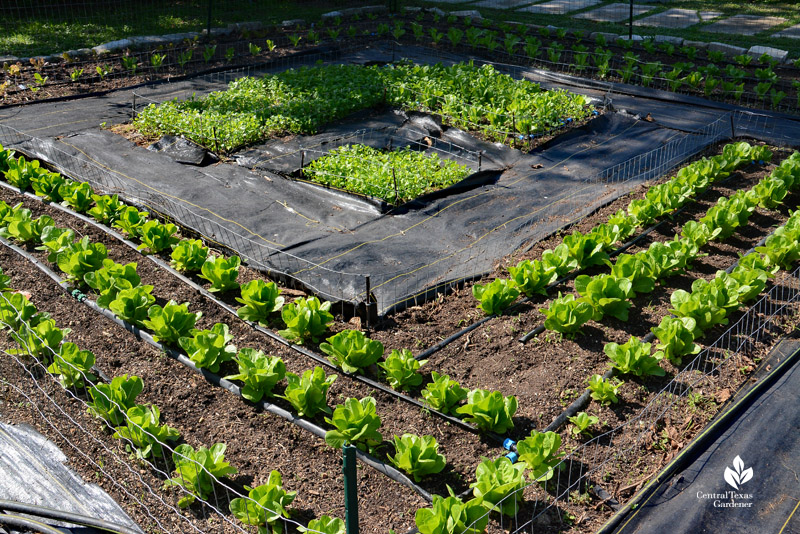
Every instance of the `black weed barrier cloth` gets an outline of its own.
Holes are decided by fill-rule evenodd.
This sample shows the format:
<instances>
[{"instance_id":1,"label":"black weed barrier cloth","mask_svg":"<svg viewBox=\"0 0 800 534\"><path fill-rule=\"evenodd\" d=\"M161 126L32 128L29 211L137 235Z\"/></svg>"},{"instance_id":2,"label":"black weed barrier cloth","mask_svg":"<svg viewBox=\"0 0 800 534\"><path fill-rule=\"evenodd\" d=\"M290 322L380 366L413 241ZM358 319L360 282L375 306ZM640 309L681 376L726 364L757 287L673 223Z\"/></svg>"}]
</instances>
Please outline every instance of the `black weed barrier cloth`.
<instances>
[{"instance_id":1,"label":"black weed barrier cloth","mask_svg":"<svg viewBox=\"0 0 800 534\"><path fill-rule=\"evenodd\" d=\"M758 383L764 386L739 398L730 408L731 417L722 417L713 424L656 478L656 482L647 487L631 506L615 518L599 532L623 534L671 532L676 533L800 533L800 482L797 477L800 472L800 409L800 367L797 363L800 344L796 339L778 344L768 359L774 372Z\"/></svg>"},{"instance_id":2,"label":"black weed barrier cloth","mask_svg":"<svg viewBox=\"0 0 800 534\"><path fill-rule=\"evenodd\" d=\"M327 128L316 136L297 137L285 146L270 141L235 154L240 164L199 165L181 164L165 154L146 150L113 133L98 128L100 121L121 119L130 111L131 91L71 102L50 103L0 111L0 143L49 161L70 176L104 185L100 188L150 207L239 252L252 266L297 280L325 299L358 303L373 300L381 314L411 306L463 280L474 279L490 271L496 261L524 244L542 238L634 188L637 184L663 175L713 142L743 135L791 144L798 130L796 122L760 115L754 118L719 107L633 95L613 95L613 87L589 83L582 89L573 77L565 87L614 104L614 108L575 129L568 130L529 154L474 138L457 129L442 127L436 117L390 112L357 116ZM368 199L286 178L303 164L303 147L320 147L331 140L364 128L383 131L417 142L425 137L450 146L450 157L478 171L462 183L395 208ZM186 80L172 86L154 86L148 94L165 98L221 88L219 81ZM346 62L375 61L382 51L373 50L341 58ZM513 74L538 81L540 73L518 69ZM10 135L3 124L34 136ZM371 137L373 145L386 143L379 135ZM476 166L474 153L482 153ZM550 89L559 86L549 79Z\"/></svg>"}]
</instances>

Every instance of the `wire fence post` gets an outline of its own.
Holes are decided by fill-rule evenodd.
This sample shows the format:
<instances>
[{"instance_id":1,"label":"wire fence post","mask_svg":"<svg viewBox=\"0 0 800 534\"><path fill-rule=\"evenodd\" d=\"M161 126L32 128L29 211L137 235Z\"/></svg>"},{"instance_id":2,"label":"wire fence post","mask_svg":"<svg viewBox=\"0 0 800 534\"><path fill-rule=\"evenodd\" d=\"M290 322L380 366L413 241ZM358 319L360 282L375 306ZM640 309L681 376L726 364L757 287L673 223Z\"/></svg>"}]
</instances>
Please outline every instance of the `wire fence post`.
<instances>
[{"instance_id":1,"label":"wire fence post","mask_svg":"<svg viewBox=\"0 0 800 534\"><path fill-rule=\"evenodd\" d=\"M373 300L371 292L371 280L369 275L365 275L365 304L366 320L367 326L374 326L377 322L377 303Z\"/></svg>"},{"instance_id":2,"label":"wire fence post","mask_svg":"<svg viewBox=\"0 0 800 534\"><path fill-rule=\"evenodd\" d=\"M208 0L207 21L207 38L210 39L211 37L212 13L213 0Z\"/></svg>"},{"instance_id":3,"label":"wire fence post","mask_svg":"<svg viewBox=\"0 0 800 534\"><path fill-rule=\"evenodd\" d=\"M358 509L357 478L356 467L356 448L352 445L346 443L343 447L343 468L345 491L345 516L346 530L347 534L359 534Z\"/></svg>"},{"instance_id":4,"label":"wire fence post","mask_svg":"<svg viewBox=\"0 0 800 534\"><path fill-rule=\"evenodd\" d=\"M633 41L632 40L633 38L633 27L634 5L634 1L630 0L629 17L629 40Z\"/></svg>"}]
</instances>

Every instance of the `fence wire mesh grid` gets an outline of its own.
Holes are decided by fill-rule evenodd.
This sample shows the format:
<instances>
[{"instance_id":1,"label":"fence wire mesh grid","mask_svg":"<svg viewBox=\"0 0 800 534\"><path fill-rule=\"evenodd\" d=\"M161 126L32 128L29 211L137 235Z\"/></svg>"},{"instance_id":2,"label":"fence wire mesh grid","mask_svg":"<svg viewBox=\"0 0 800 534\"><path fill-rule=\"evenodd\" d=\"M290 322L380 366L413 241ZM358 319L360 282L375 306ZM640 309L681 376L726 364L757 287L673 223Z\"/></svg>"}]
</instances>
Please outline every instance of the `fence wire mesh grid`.
<instances>
[{"instance_id":1,"label":"fence wire mesh grid","mask_svg":"<svg viewBox=\"0 0 800 534\"><path fill-rule=\"evenodd\" d=\"M210 525L222 532L257 532L259 524L279 522L306 528L295 520L284 516L281 510L270 509L268 503L254 500L242 487L209 471L204 458L155 434L155 429L136 417L110 390L92 386L104 383L94 374L105 375L96 367L88 370L75 365L61 353L64 346L42 337L40 323L55 323L37 312L31 316L27 299L12 301L11 292L0 292L0 329L12 334L3 340L0 350L5 357L0 374L0 384L6 396L24 400L34 411L38 425L45 428L76 458L86 462L85 466L112 485L126 504L149 522L144 528L161 532L207 532ZM164 493L161 485L176 488L173 492L196 503L191 510L176 507ZM238 521L227 511L234 499L242 499L236 509L243 517ZM128 475L124 480L109 473L106 467L112 463ZM108 436L112 434L118 440L109 445ZM140 453L148 442L150 452ZM63 381L65 376L72 382L68 387ZM166 513L173 517L171 521L165 521ZM320 534L318 530L311 528L308 532ZM145 405L144 410L158 409ZM156 414L155 425L160 425ZM104 384L111 383L107 376ZM95 420L88 414L96 414Z\"/></svg>"}]
</instances>

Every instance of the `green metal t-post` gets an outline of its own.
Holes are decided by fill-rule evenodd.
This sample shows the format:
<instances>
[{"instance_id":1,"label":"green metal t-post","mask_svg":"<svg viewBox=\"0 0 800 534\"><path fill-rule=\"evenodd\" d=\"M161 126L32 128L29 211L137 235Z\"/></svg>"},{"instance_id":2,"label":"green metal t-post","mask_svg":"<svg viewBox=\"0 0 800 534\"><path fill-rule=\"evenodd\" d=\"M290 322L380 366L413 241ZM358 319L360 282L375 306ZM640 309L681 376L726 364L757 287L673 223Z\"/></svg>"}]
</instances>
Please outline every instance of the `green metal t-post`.
<instances>
[{"instance_id":1,"label":"green metal t-post","mask_svg":"<svg viewBox=\"0 0 800 534\"><path fill-rule=\"evenodd\" d=\"M357 475L356 470L356 447L347 444L343 446L343 468L345 492L345 521L347 534L359 534L358 509Z\"/></svg>"}]
</instances>

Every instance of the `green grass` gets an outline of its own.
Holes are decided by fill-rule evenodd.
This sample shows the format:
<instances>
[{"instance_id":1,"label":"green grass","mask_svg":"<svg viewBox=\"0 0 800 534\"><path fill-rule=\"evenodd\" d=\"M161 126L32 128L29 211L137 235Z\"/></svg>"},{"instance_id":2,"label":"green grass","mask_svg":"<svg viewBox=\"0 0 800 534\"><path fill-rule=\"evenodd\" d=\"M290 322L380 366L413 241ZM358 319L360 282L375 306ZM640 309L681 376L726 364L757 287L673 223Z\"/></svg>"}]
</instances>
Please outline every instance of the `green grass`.
<instances>
[{"instance_id":1,"label":"green grass","mask_svg":"<svg viewBox=\"0 0 800 534\"><path fill-rule=\"evenodd\" d=\"M158 35L203 30L207 26L208 0L164 1L143 0L138 7L131 7L131 0L117 0L115 9L84 9L70 12L62 7L53 12L20 13L17 9L0 7L0 55L10 54L22 57L60 53L68 50L95 46L102 43L137 35ZM266 24L275 24L288 19L303 18L310 21L319 19L320 15L335 9L370 3L365 0L350 2L337 1L325 3L307 2L297 3L290 0L213 0L212 27L225 26L233 22L260 21Z\"/></svg>"}]
</instances>

